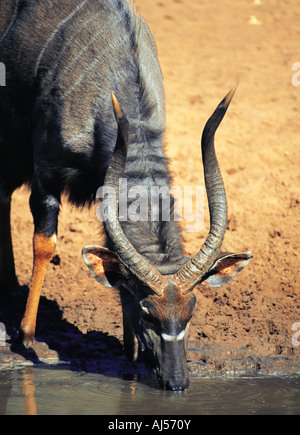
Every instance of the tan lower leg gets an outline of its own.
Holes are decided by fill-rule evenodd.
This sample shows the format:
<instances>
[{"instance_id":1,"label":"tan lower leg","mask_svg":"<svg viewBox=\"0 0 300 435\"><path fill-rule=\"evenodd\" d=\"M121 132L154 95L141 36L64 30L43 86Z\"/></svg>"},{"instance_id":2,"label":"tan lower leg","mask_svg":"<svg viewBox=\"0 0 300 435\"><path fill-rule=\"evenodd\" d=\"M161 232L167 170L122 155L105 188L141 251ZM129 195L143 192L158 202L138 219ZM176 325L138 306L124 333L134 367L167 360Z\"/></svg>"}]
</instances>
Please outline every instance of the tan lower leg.
<instances>
[{"instance_id":1,"label":"tan lower leg","mask_svg":"<svg viewBox=\"0 0 300 435\"><path fill-rule=\"evenodd\" d=\"M48 238L45 234L35 234L33 239L34 261L32 279L24 317L21 323L21 330L23 334L23 343L26 348L31 347L34 336L36 324L36 320L41 291L41 290L46 272L47 266L54 254L56 239L56 234Z\"/></svg>"}]
</instances>

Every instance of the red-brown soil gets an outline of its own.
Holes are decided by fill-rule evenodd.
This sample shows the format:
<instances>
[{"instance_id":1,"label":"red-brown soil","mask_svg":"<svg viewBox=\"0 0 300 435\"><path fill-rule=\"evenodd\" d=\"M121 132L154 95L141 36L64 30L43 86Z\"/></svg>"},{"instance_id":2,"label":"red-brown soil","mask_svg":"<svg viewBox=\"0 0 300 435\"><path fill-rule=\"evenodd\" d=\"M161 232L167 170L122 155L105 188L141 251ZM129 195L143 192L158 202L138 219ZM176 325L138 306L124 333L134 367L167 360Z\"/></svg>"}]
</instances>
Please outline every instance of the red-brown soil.
<instances>
[{"instance_id":1,"label":"red-brown soil","mask_svg":"<svg viewBox=\"0 0 300 435\"><path fill-rule=\"evenodd\" d=\"M200 146L201 132L206 121L218 103L235 83L240 82L236 94L216 137L216 148L226 187L229 207L228 229L223 246L224 251L238 252L252 250L254 258L235 280L221 288L200 287L195 290L199 307L191 322L189 358L191 370L205 373L218 372L299 372L300 348L292 343L292 325L300 320L299 252L300 194L300 157L299 136L300 114L300 88L292 85L292 65L300 59L299 49L300 33L300 9L293 0L240 1L236 0L135 0L137 11L145 17L155 38L165 82L167 122L166 148L175 185L182 186L204 185ZM55 342L68 342L68 335L74 326L77 336L87 333L86 344L102 338L107 345L102 352L122 354L117 338L122 343L121 309L117 293L103 288L90 276L81 256L81 248L87 244L99 244L101 240L95 207L90 210L74 210L64 200L60 216L57 249L60 264L50 264L44 286L42 306L39 316L39 328L47 327L40 335L44 337L55 334L50 346L57 351ZM14 194L12 224L17 273L21 284L28 284L31 276L33 223L28 204L29 192L22 188ZM209 225L207 205L205 200L205 226L199 233L182 232L187 255L195 254L205 239ZM53 306L55 317L51 318L47 300L56 302Z\"/></svg>"}]
</instances>

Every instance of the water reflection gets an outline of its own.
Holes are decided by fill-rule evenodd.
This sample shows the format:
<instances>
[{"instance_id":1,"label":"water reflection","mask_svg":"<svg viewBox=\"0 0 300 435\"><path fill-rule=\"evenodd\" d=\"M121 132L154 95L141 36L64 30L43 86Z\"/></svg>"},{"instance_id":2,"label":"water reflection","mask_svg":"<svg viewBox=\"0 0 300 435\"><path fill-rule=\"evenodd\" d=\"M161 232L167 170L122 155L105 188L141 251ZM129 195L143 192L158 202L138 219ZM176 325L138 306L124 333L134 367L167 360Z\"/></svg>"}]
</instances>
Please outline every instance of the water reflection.
<instances>
[{"instance_id":1,"label":"water reflection","mask_svg":"<svg viewBox=\"0 0 300 435\"><path fill-rule=\"evenodd\" d=\"M28 415L37 415L37 407L35 397L34 373L34 369L31 367L27 367L29 368L25 368L22 374L22 379L21 383L22 389L22 393L24 397L25 414Z\"/></svg>"},{"instance_id":2,"label":"water reflection","mask_svg":"<svg viewBox=\"0 0 300 435\"><path fill-rule=\"evenodd\" d=\"M0 372L0 414L18 415L23 414L29 415L78 414L127 415L192 415L215 414L300 414L300 377L238 378L233 379L225 378L191 378L191 387L183 393L175 393L167 391L161 391L135 377L128 380L96 374L81 372L73 372L67 369L40 367L30 367L17 371Z\"/></svg>"}]
</instances>

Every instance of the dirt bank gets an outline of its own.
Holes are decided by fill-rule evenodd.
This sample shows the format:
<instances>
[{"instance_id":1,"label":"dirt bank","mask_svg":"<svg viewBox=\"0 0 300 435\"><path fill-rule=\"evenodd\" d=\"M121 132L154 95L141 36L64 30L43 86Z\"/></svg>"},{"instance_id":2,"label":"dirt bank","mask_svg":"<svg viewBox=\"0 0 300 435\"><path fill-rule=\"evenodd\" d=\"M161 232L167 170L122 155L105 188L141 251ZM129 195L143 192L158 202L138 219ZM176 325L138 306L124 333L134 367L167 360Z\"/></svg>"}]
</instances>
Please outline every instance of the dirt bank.
<instances>
[{"instance_id":1,"label":"dirt bank","mask_svg":"<svg viewBox=\"0 0 300 435\"><path fill-rule=\"evenodd\" d=\"M189 357L191 370L198 371L273 371L299 371L300 347L292 343L292 325L300 320L299 256L300 190L300 149L299 145L300 87L292 85L292 64L299 62L300 10L293 0L240 1L236 0L136 0L136 8L146 19L155 37L165 82L167 121L166 150L176 186L204 185L199 144L203 126L217 104L235 83L239 82L238 90L216 138L217 152L227 191L229 207L229 221L223 251L253 251L254 258L248 267L231 283L220 289L197 288L198 309L192 320ZM89 275L80 253L83 245L101 242L94 208L88 211L72 210L64 201L60 218L56 262L50 265L43 290L44 300L39 316L38 334L42 337L51 336L50 346L57 351L72 342L69 358L77 346L94 351L98 347L101 358L107 352L123 361L121 345L122 340L121 311L117 295L98 285ZM22 190L15 193L13 201L13 236L18 278L21 284L28 284L31 275L32 253L31 242L33 227L28 205L29 192ZM204 228L199 233L183 232L186 254L193 255L207 236L209 220L206 202ZM13 326L12 315L6 311L1 318ZM14 308L18 317L22 306Z\"/></svg>"}]
</instances>

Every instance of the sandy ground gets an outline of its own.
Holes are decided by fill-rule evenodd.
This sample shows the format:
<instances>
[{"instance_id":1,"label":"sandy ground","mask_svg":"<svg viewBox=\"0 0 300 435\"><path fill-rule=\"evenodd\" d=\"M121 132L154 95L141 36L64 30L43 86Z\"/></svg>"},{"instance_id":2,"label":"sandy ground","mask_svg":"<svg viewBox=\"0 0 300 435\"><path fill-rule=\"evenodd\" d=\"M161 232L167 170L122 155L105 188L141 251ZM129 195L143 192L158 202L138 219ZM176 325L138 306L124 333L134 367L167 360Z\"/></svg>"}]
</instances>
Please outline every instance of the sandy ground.
<instances>
[{"instance_id":1,"label":"sandy ground","mask_svg":"<svg viewBox=\"0 0 300 435\"><path fill-rule=\"evenodd\" d=\"M229 206L229 224L222 250L235 252L252 250L254 257L250 264L234 281L219 289L197 288L198 309L192 320L188 357L191 371L203 373L262 372L299 372L300 352L293 325L300 320L299 256L300 162L299 132L300 88L292 84L292 65L300 59L299 49L300 31L300 9L294 0L213 0L136 0L136 9L145 17L156 40L165 83L167 121L166 152L170 160L175 186L203 185L200 140L203 126L217 104L237 81L239 86L231 106L218 132L216 140L217 152L226 187ZM80 254L83 245L101 242L95 208L81 211L73 209L64 201L60 218L56 262L50 265L44 286L36 338L47 342L53 353L44 344L45 358L55 357L57 352L62 358L74 360L80 357L84 369L88 368L84 352L90 349L89 359L111 362L107 355L123 362L122 343L121 310L117 294L104 289L91 278ZM17 272L20 283L27 286L31 278L33 224L28 205L29 192L21 188L13 197L13 233ZM185 252L191 256L196 253L208 233L209 219L206 201L204 228L198 233L183 232ZM13 336L25 302L25 295L16 306L1 313L2 318L10 327L8 332ZM3 347L1 352L8 367L28 358Z\"/></svg>"}]
</instances>

